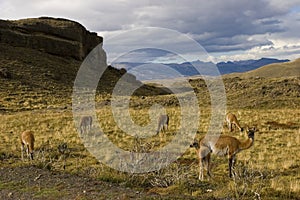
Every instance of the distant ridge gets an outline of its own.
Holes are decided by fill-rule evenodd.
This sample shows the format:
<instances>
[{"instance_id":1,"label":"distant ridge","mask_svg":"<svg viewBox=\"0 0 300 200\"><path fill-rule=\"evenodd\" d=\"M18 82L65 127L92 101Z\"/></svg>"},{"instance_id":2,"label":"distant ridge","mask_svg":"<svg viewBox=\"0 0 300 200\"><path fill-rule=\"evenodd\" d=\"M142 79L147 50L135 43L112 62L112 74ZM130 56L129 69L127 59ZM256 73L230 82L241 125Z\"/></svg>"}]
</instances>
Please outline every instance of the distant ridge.
<instances>
[{"instance_id":1,"label":"distant ridge","mask_svg":"<svg viewBox=\"0 0 300 200\"><path fill-rule=\"evenodd\" d=\"M297 59L293 61L282 63L275 63L266 65L251 71L243 73L235 73L223 76L226 77L237 77L244 78L257 77L274 78L287 77L300 76L300 58Z\"/></svg>"},{"instance_id":2,"label":"distant ridge","mask_svg":"<svg viewBox=\"0 0 300 200\"><path fill-rule=\"evenodd\" d=\"M290 61L286 59L282 60L271 58L260 58L262 59L254 60L231 61L225 62L220 62L216 64L209 62L198 61L179 63L160 64L148 63L121 62L117 62L112 64L115 68L124 68L129 71L130 70L135 71L135 68L140 66L147 65L147 69L145 67L142 74L132 72L139 80L143 80L144 76L148 74L151 80L151 75L155 74L155 76L165 77L166 79L171 78L176 78L184 76L188 77L191 76L195 76L200 75L199 70L201 73L201 75L214 75L212 76L219 75L213 69L217 68L221 75L234 73L241 72L245 72L253 70L268 64L275 63L284 63ZM173 75L166 71L161 69L162 65L166 66L178 72L177 75Z\"/></svg>"},{"instance_id":3,"label":"distant ridge","mask_svg":"<svg viewBox=\"0 0 300 200\"><path fill-rule=\"evenodd\" d=\"M230 62L232 61L227 62L223 62L217 63L217 66L220 72L220 74L226 74L238 72L245 72L256 69L263 66L274 63L282 63L290 61L286 59L282 60L277 59L273 58L260 58L262 59L254 60L248 60L236 61Z\"/></svg>"}]
</instances>

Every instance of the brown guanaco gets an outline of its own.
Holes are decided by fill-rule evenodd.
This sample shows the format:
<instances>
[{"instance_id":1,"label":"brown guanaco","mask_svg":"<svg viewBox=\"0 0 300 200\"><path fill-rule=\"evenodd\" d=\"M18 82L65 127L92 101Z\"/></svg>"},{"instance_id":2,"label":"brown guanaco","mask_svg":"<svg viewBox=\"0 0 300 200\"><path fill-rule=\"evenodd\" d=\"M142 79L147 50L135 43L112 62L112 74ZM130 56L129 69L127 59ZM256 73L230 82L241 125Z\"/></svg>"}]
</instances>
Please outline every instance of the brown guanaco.
<instances>
[{"instance_id":1,"label":"brown guanaco","mask_svg":"<svg viewBox=\"0 0 300 200\"><path fill-rule=\"evenodd\" d=\"M21 135L20 140L21 138L21 153L22 161L24 158L24 149L26 152L28 157L32 160L33 160L34 146L34 144L35 140L33 132L28 130L29 131L24 131Z\"/></svg>"},{"instance_id":2,"label":"brown guanaco","mask_svg":"<svg viewBox=\"0 0 300 200\"><path fill-rule=\"evenodd\" d=\"M226 116L226 120L228 127L231 133L233 130L233 125L237 127L242 133L244 129L240 126L239 121L237 119L236 115L232 113L228 113Z\"/></svg>"},{"instance_id":3,"label":"brown guanaco","mask_svg":"<svg viewBox=\"0 0 300 200\"><path fill-rule=\"evenodd\" d=\"M80 127L80 132L81 134L86 133L91 130L92 126L92 121L93 121L91 116L84 116L81 118Z\"/></svg>"},{"instance_id":4,"label":"brown guanaco","mask_svg":"<svg viewBox=\"0 0 300 200\"><path fill-rule=\"evenodd\" d=\"M203 137L198 141L196 141L189 146L197 149L197 155L199 159L199 180L203 180L203 168L206 166L208 176L211 176L210 167L210 158L212 153L218 156L228 156L229 177L232 177L233 173L232 172L234 161L237 153L241 151L249 148L253 145L254 141L254 134L256 130L255 128L251 129L247 129L248 137L246 141L241 141L234 137L226 135L220 135L219 138L212 138L218 136L212 136L207 138Z\"/></svg>"},{"instance_id":5,"label":"brown guanaco","mask_svg":"<svg viewBox=\"0 0 300 200\"><path fill-rule=\"evenodd\" d=\"M168 129L169 121L169 116L167 115L160 115L159 119L158 120L158 127L156 132L157 134L162 131L163 132L164 132Z\"/></svg>"}]
</instances>

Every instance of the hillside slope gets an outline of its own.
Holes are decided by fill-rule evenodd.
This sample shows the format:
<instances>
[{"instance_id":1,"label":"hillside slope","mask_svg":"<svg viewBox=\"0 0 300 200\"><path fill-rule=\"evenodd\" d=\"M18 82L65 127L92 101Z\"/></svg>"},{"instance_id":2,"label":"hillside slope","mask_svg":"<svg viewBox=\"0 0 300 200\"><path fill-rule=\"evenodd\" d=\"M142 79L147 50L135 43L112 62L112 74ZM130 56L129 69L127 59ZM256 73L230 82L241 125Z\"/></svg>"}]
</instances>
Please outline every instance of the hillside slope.
<instances>
[{"instance_id":1,"label":"hillside slope","mask_svg":"<svg viewBox=\"0 0 300 200\"><path fill-rule=\"evenodd\" d=\"M260 77L252 78L242 78L237 76L235 77L223 77L223 81L225 89L227 102L226 102L228 110L237 109L281 109L285 108L300 109L300 76L296 77L270 78L264 78ZM204 80L200 78L194 78L190 79L190 83L199 96L200 102L203 106L207 106L210 102L210 96L206 85Z\"/></svg>"}]
</instances>

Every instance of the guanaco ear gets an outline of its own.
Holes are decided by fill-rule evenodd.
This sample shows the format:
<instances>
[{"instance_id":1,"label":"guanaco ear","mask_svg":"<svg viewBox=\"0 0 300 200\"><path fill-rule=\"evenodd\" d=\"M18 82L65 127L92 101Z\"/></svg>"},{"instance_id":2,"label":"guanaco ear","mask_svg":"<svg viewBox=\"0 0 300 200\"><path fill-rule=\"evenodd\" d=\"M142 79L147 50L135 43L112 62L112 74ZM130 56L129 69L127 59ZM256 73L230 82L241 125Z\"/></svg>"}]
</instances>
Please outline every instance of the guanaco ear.
<instances>
[{"instance_id":1,"label":"guanaco ear","mask_svg":"<svg viewBox=\"0 0 300 200\"><path fill-rule=\"evenodd\" d=\"M257 130L255 126L253 126L252 130L255 131Z\"/></svg>"},{"instance_id":2,"label":"guanaco ear","mask_svg":"<svg viewBox=\"0 0 300 200\"><path fill-rule=\"evenodd\" d=\"M247 125L246 127L246 131L248 132L249 131L249 127Z\"/></svg>"}]
</instances>

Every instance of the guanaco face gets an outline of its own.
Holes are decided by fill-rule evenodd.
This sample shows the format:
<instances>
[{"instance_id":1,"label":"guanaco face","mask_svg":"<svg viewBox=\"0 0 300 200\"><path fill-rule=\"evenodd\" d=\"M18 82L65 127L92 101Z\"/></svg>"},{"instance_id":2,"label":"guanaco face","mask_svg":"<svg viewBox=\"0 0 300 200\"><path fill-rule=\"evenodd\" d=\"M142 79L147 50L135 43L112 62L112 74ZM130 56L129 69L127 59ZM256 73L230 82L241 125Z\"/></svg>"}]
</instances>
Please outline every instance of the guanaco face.
<instances>
[{"instance_id":1,"label":"guanaco face","mask_svg":"<svg viewBox=\"0 0 300 200\"><path fill-rule=\"evenodd\" d=\"M208 138L202 138L198 141L196 141L192 144L189 146L196 148L197 152L197 155L199 159L199 180L203 180L203 168L206 167L208 176L211 176L210 167L210 158L211 154L214 154L220 156L228 156L229 177L232 177L233 173L232 172L234 160L236 156L236 154L243 150L250 148L253 144L254 140L254 134L256 130L255 128L251 129L247 128L248 138L247 140L243 141L241 141L234 137L225 135L221 135L215 143L212 139Z\"/></svg>"},{"instance_id":2,"label":"guanaco face","mask_svg":"<svg viewBox=\"0 0 300 200\"><path fill-rule=\"evenodd\" d=\"M84 116L81 118L80 129L81 134L86 133L88 132L86 131L90 131L92 127L92 117L90 116Z\"/></svg>"},{"instance_id":3,"label":"guanaco face","mask_svg":"<svg viewBox=\"0 0 300 200\"><path fill-rule=\"evenodd\" d=\"M61 143L63 144L59 144L58 147L58 152L61 154L65 154L68 150L68 148L67 143Z\"/></svg>"},{"instance_id":4,"label":"guanaco face","mask_svg":"<svg viewBox=\"0 0 300 200\"><path fill-rule=\"evenodd\" d=\"M165 132L168 128L169 120L169 116L167 115L160 115L159 119L158 120L158 125L156 133L158 134L158 133L162 131L163 132Z\"/></svg>"},{"instance_id":5,"label":"guanaco face","mask_svg":"<svg viewBox=\"0 0 300 200\"><path fill-rule=\"evenodd\" d=\"M21 153L22 161L24 158L24 150L26 151L28 158L31 158L29 159L33 160L34 146L34 144L35 140L34 135L32 131L24 131L21 135L20 140L21 138Z\"/></svg>"},{"instance_id":6,"label":"guanaco face","mask_svg":"<svg viewBox=\"0 0 300 200\"><path fill-rule=\"evenodd\" d=\"M242 133L244 129L240 126L239 121L238 121L236 116L232 113L228 113L226 116L226 120L228 127L231 133L233 130L233 126L237 127Z\"/></svg>"}]
</instances>

